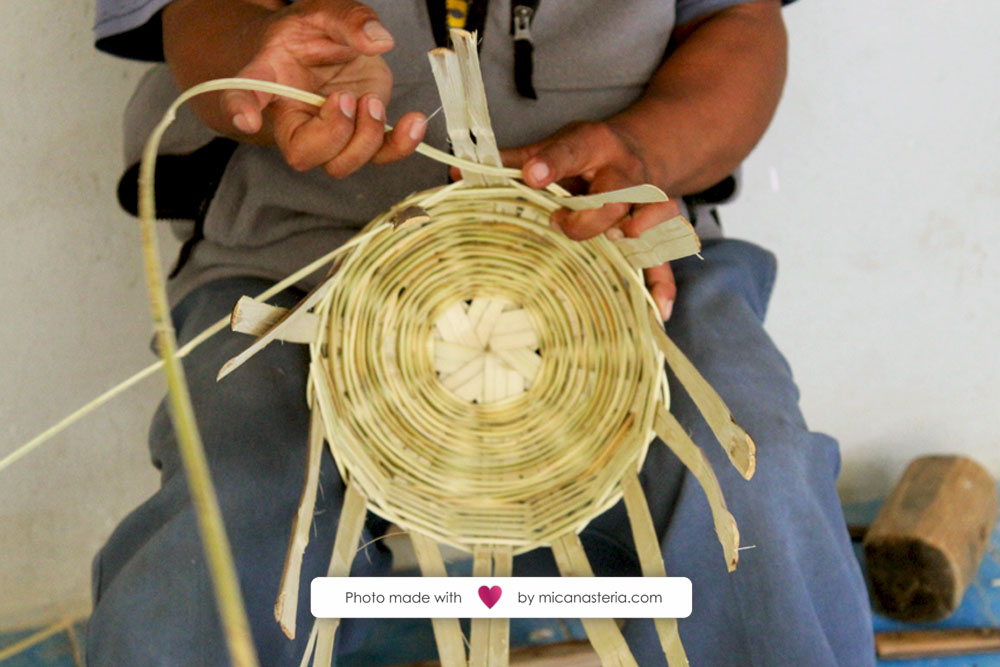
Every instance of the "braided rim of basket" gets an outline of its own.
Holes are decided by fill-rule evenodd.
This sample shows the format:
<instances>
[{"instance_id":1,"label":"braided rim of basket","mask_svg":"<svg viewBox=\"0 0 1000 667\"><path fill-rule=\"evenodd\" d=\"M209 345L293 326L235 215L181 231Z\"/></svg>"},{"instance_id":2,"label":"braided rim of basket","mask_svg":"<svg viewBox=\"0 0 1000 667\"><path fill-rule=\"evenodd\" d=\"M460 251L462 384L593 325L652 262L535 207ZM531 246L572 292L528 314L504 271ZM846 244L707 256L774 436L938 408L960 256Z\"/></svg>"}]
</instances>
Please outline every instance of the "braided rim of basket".
<instances>
[{"instance_id":1,"label":"braided rim of basket","mask_svg":"<svg viewBox=\"0 0 1000 667\"><path fill-rule=\"evenodd\" d=\"M559 206L515 181L477 185L465 181L415 194L371 222L360 234L365 240L336 263L313 310L309 394L315 430L303 503L314 497L323 440L328 444L347 488L328 576L348 576L367 509L407 529L424 576L446 576L438 543L448 543L473 553L475 576L511 576L513 555L550 545L565 576L594 576L576 533L625 495L644 574L666 576L650 514L637 477L660 415L668 415L665 353L652 331L662 331L641 274L606 237L576 243L548 228L549 214ZM530 387L505 397L489 396L493 379L487 367L491 352L504 361L505 348L489 349L490 329L515 312L528 314L538 350L515 349L537 357L537 368L517 376ZM442 665L507 665L508 620L473 619L468 658L457 619L432 619ZM282 590L274 612L286 633L294 634L301 547L295 538L308 530L309 509L297 515ZM483 391L463 395L447 381L477 363L474 358L448 377L441 370L462 333L488 350L473 380ZM636 665L619 630L610 618L581 620L604 665ZM338 620L316 619L303 660L322 666L331 657ZM656 629L671 666L687 665L675 619L656 619ZM720 519L735 557L735 524L719 496ZM464 331L442 331L450 313L466 320Z\"/></svg>"},{"instance_id":2,"label":"braided rim of basket","mask_svg":"<svg viewBox=\"0 0 1000 667\"><path fill-rule=\"evenodd\" d=\"M515 555L552 542L560 535L577 531L621 498L624 472L638 469L655 434L652 427L657 406L666 407L667 383L662 354L648 327L648 315L657 312L638 273L603 236L581 244L551 230L547 223L555 203L527 199L519 183L478 187L465 182L416 194L370 223L368 230L382 228L341 261L316 311L320 328L312 345L311 399L323 418L326 436L344 479L357 484L374 512L399 525L468 551L481 544L512 546ZM493 328L521 312L530 316L538 342L507 348L502 337L489 337ZM447 313L464 320L471 347L450 331L436 341L434 325ZM504 398L507 375L525 362L531 388ZM430 220L394 229L384 224L414 205L425 211ZM466 375L483 390L460 395L448 381ZM466 361L461 354L479 342L489 351ZM436 367L451 364L460 368L448 376ZM468 302L472 316L454 310Z\"/></svg>"}]
</instances>

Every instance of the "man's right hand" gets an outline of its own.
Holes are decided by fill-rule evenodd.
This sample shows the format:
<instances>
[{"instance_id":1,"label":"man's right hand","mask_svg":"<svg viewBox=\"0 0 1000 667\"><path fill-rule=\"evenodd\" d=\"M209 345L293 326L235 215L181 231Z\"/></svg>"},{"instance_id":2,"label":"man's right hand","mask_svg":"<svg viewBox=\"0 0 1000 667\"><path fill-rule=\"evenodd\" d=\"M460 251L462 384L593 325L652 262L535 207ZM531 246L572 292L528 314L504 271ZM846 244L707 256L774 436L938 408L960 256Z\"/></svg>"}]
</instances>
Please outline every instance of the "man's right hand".
<instances>
[{"instance_id":1,"label":"man's right hand","mask_svg":"<svg viewBox=\"0 0 1000 667\"><path fill-rule=\"evenodd\" d=\"M293 169L306 170L321 166L334 178L344 178L369 162L384 163L410 155L425 134L426 117L414 111L400 118L392 132L385 133L385 108L391 95L392 75L381 55L393 48L393 40L372 9L352 0L304 0L287 6L273 0L175 0L163 12L164 52L179 85L184 88L212 78L236 76L276 82L320 94L328 99L321 108L265 93L230 91L197 99L196 110L209 127L235 138L262 144L275 143Z\"/></svg>"}]
</instances>

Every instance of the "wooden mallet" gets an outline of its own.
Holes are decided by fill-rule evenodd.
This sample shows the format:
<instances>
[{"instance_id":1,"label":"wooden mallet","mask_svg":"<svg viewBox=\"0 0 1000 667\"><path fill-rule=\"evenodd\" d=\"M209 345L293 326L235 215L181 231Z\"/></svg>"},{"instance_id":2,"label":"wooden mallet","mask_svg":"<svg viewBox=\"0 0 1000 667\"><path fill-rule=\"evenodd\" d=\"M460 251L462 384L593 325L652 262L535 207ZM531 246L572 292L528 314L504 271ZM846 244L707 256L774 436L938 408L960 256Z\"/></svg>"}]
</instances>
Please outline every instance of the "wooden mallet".
<instances>
[{"instance_id":1,"label":"wooden mallet","mask_svg":"<svg viewBox=\"0 0 1000 667\"><path fill-rule=\"evenodd\" d=\"M913 460L866 533L863 542L871 593L875 607L882 614L905 621L930 621L944 618L957 608L966 589L974 579L997 520L998 504L996 482L984 468L970 459L959 456L927 456Z\"/></svg>"}]
</instances>

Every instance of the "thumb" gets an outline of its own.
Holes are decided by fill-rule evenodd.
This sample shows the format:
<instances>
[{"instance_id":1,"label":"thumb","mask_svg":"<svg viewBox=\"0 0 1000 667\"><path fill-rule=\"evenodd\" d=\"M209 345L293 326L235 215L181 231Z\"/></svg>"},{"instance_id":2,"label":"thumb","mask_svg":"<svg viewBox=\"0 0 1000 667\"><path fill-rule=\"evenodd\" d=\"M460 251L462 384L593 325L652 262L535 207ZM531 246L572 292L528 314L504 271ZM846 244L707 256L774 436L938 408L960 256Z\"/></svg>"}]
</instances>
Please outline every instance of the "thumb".
<instances>
[{"instance_id":1,"label":"thumb","mask_svg":"<svg viewBox=\"0 0 1000 667\"><path fill-rule=\"evenodd\" d=\"M522 169L524 181L529 185L535 188L543 188L552 182L558 180L558 176L554 176L550 164L550 160L546 158L546 149L551 145L552 139L545 141L513 148L501 149L500 154L503 165L512 168Z\"/></svg>"},{"instance_id":2,"label":"thumb","mask_svg":"<svg viewBox=\"0 0 1000 667\"><path fill-rule=\"evenodd\" d=\"M500 150L501 161L504 166L514 168L522 168L526 161L541 151L546 142L539 142L518 147L506 148Z\"/></svg>"},{"instance_id":3,"label":"thumb","mask_svg":"<svg viewBox=\"0 0 1000 667\"><path fill-rule=\"evenodd\" d=\"M605 165L607 152L606 140L596 128L596 124L583 123L569 126L541 144L530 145L519 150L515 157L523 159L521 166L526 184L536 188L543 188L553 182L579 177L591 182L598 170Z\"/></svg>"},{"instance_id":4,"label":"thumb","mask_svg":"<svg viewBox=\"0 0 1000 667\"><path fill-rule=\"evenodd\" d=\"M344 0L338 4L336 10L322 13L321 17L324 24L324 29L331 38L342 40L362 54L372 56L381 54L391 49L394 45L393 37L379 19L375 10L362 3L351 0Z\"/></svg>"},{"instance_id":5,"label":"thumb","mask_svg":"<svg viewBox=\"0 0 1000 667\"><path fill-rule=\"evenodd\" d=\"M637 206L631 216L620 226L626 237L639 238L642 233L681 213L676 199L665 202ZM644 269L646 283L664 321L668 320L672 312L677 293L677 289L673 273L669 263Z\"/></svg>"},{"instance_id":6,"label":"thumb","mask_svg":"<svg viewBox=\"0 0 1000 667\"><path fill-rule=\"evenodd\" d=\"M644 270L645 278L650 293L657 305L661 318L665 321L670 320L677 294L677 289L673 273L669 263L661 265Z\"/></svg>"},{"instance_id":7,"label":"thumb","mask_svg":"<svg viewBox=\"0 0 1000 667\"><path fill-rule=\"evenodd\" d=\"M246 134L254 134L260 130L263 124L262 111L271 101L274 96L268 93L248 90L227 90L222 93L220 102L224 113L236 129ZM237 77L273 82L278 82L276 73L273 67L263 60L253 60L238 73Z\"/></svg>"}]
</instances>

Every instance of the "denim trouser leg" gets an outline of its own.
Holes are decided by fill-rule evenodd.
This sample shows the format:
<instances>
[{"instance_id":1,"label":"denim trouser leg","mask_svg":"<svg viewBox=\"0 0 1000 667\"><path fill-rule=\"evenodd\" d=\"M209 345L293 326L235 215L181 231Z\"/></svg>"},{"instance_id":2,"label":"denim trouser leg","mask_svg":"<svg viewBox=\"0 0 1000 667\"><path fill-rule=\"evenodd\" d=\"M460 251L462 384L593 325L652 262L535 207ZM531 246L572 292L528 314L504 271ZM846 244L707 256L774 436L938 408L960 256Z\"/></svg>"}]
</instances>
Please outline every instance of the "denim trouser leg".
<instances>
[{"instance_id":1,"label":"denim trouser leg","mask_svg":"<svg viewBox=\"0 0 1000 667\"><path fill-rule=\"evenodd\" d=\"M307 604L311 578L326 574L343 496L343 485L329 455L324 457L316 508L317 519L303 562L296 641L288 641L272 614L293 519L304 479L309 414L305 398L307 349L300 345L275 343L219 384L214 379L222 363L252 342L250 337L225 331L206 342L184 361L195 409L235 559L252 630L262 665L298 664L313 620ZM122 522L94 561L94 609L88 628L88 663L94 667L130 665L215 666L229 664L186 482L165 406L161 404L150 429L150 445L153 461L162 471L162 487ZM265 281L246 279L215 282L191 294L174 311L179 340L186 341L226 314L242 294L257 294L269 285ZM374 545L360 553L354 564L353 574L367 576L386 573L390 562L386 551ZM340 644L354 644L358 623L345 621L338 636ZM302 294L285 294L282 305L293 305Z\"/></svg>"},{"instance_id":2,"label":"denim trouser leg","mask_svg":"<svg viewBox=\"0 0 1000 667\"><path fill-rule=\"evenodd\" d=\"M761 326L775 275L774 256L755 245L729 239L705 243L702 260L691 258L672 263L679 294L667 332L728 404L738 422L756 439L758 470L750 482L736 472L695 406L671 373L671 411L710 459L740 531L743 549L737 570L728 575L703 489L667 447L658 440L652 444L640 474L670 576L687 576L693 583L693 612L678 624L691 664L697 667L755 666L764 667L864 666L874 664L872 625L865 586L850 545L834 483L840 468L838 446L830 437L808 431L798 407L798 393L787 364ZM621 502L589 524L580 536L596 576L633 576L640 573L625 506ZM640 667L654 667L666 664L652 621L641 619L628 621L624 633ZM514 575L558 576L550 550L542 548L515 558Z\"/></svg>"},{"instance_id":3,"label":"denim trouser leg","mask_svg":"<svg viewBox=\"0 0 1000 667\"><path fill-rule=\"evenodd\" d=\"M703 261L691 259L673 263L680 292L668 332L723 397L758 445L757 474L749 483L735 472L682 388L671 377L672 411L710 458L747 546L737 571L728 575L702 490L664 445L654 442L641 474L670 574L690 577L694 588L693 616L680 622L681 633L693 665L865 665L873 662L871 626L864 586L849 545L834 484L840 462L835 441L807 430L797 406L797 393L787 366L761 325L773 278L773 257L755 246L731 240L705 244ZM221 363L248 345L248 337L225 332L204 346L186 362L202 430L244 586L253 632L264 664L297 664L311 620L307 605L309 580L326 571L343 489L330 458L325 456L314 532L304 561L297 641L289 642L281 635L272 613L290 526L303 480L307 418L304 396L306 352L302 346L274 344L219 385L213 379ZM90 664L222 665L224 648L188 497L165 413L160 410L150 433L153 456L163 467L163 488L118 527L95 563L95 610L89 629ZM621 502L590 525L580 536L597 575L638 574L627 518ZM175 315L181 338L189 338L224 314L240 295L262 291L261 281L227 281L204 287L182 303ZM630 621L624 631L641 667L664 664L651 622ZM515 559L515 575L557 575L549 549L539 549ZM370 547L355 560L352 575L385 574L388 558L382 550ZM342 650L354 643L363 625L345 621L339 636Z\"/></svg>"},{"instance_id":4,"label":"denim trouser leg","mask_svg":"<svg viewBox=\"0 0 1000 667\"><path fill-rule=\"evenodd\" d=\"M706 453L719 479L729 507L738 522L743 549L737 570L728 575L703 491L691 475L682 472L680 462L660 442L654 443L640 476L652 508L669 575L690 577L693 585L693 613L678 626L693 665L825 666L838 665L857 667L874 663L872 628L866 590L848 538L834 483L840 468L838 446L830 437L808 431L798 407L798 395L789 367L761 326L775 273L773 255L751 244L727 240L706 244L702 261L692 258L674 263L679 296L667 331L727 403L738 421L757 442L756 475L748 482L737 473L682 387L671 377L671 410ZM665 664L650 621L631 621L625 634L642 667ZM595 528L613 534L618 507L595 523Z\"/></svg>"}]
</instances>

